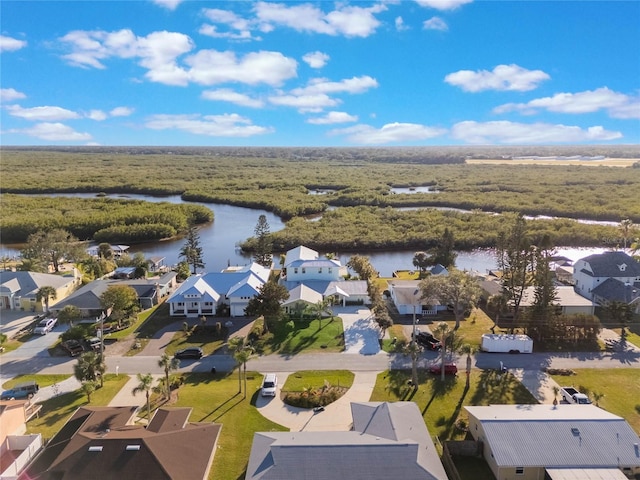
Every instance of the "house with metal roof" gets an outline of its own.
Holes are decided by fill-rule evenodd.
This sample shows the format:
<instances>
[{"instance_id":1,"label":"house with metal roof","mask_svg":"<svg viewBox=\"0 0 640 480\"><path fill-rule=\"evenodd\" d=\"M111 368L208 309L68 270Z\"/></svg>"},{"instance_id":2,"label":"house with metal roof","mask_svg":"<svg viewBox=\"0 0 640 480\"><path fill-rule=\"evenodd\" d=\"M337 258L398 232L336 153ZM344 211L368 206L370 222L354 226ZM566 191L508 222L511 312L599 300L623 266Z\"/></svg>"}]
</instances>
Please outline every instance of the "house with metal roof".
<instances>
[{"instance_id":1,"label":"house with metal roof","mask_svg":"<svg viewBox=\"0 0 640 480\"><path fill-rule=\"evenodd\" d=\"M555 298L552 303L562 315L582 314L593 315L595 308L594 302L578 294L572 286L555 286ZM531 286L525 289L519 306L524 310L533 306L535 302L535 287Z\"/></svg>"},{"instance_id":2,"label":"house with metal roof","mask_svg":"<svg viewBox=\"0 0 640 480\"><path fill-rule=\"evenodd\" d=\"M573 275L576 291L584 297L594 301L599 304L604 305L612 301L621 301L634 306L635 312L640 313L640 263L629 255L621 251L611 251L598 254L590 255L575 262Z\"/></svg>"},{"instance_id":3,"label":"house with metal roof","mask_svg":"<svg viewBox=\"0 0 640 480\"><path fill-rule=\"evenodd\" d=\"M237 317L244 316L244 311L250 299L259 293L260 289L269 279L270 269L255 263L247 266L228 268L220 272L213 272L189 276L166 301L170 307L170 315L175 316L198 317L205 315L215 315L219 307L223 305L228 306L230 317Z\"/></svg>"},{"instance_id":4,"label":"house with metal roof","mask_svg":"<svg viewBox=\"0 0 640 480\"><path fill-rule=\"evenodd\" d=\"M469 431L473 438L483 445L483 455L497 480L558 480L577 479L620 480L640 474L640 438L624 419L593 405L542 405L497 405L464 407L469 416Z\"/></svg>"},{"instance_id":5,"label":"house with metal roof","mask_svg":"<svg viewBox=\"0 0 640 480\"><path fill-rule=\"evenodd\" d=\"M82 480L90 478L98 478L104 480L145 480L150 479L165 480L192 480L208 478L221 428L220 424L201 422L187 422L192 408L158 408L147 427L132 423L138 407L79 407L57 434L52 438L44 449L20 476L19 480Z\"/></svg>"},{"instance_id":6,"label":"house with metal roof","mask_svg":"<svg viewBox=\"0 0 640 480\"><path fill-rule=\"evenodd\" d=\"M368 480L399 478L406 480L447 480L448 478L417 405L413 402L365 402L352 404L353 427L351 431L261 432L255 434L246 474L246 480L333 480L337 479Z\"/></svg>"}]
</instances>

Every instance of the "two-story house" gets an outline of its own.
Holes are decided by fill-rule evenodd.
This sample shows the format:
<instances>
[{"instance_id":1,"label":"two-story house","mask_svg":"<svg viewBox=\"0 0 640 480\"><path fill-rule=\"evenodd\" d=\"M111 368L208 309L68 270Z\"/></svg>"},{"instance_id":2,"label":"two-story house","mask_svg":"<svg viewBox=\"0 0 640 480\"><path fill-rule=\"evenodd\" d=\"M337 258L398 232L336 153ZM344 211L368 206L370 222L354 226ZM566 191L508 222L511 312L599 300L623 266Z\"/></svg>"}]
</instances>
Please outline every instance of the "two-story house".
<instances>
[{"instance_id":1,"label":"two-story house","mask_svg":"<svg viewBox=\"0 0 640 480\"><path fill-rule=\"evenodd\" d=\"M590 255L577 261L574 265L574 274L575 290L581 295L593 301L597 304L603 305L613 301L618 301L635 306L635 311L640 312L640 263L627 254L621 251L612 251L599 254Z\"/></svg>"}]
</instances>

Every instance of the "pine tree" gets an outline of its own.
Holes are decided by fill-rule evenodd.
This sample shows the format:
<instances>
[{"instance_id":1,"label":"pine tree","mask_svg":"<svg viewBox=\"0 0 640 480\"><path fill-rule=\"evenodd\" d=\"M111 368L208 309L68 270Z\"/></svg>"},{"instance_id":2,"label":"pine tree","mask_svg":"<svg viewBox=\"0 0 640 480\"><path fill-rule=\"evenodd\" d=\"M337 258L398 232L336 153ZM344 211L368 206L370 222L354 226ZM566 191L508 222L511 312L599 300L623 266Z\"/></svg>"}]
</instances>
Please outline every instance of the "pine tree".
<instances>
[{"instance_id":1,"label":"pine tree","mask_svg":"<svg viewBox=\"0 0 640 480\"><path fill-rule=\"evenodd\" d=\"M179 253L192 268L193 269L192 273L196 274L198 268L204 268L205 265L203 261L203 250L200 244L200 239L197 228L193 225L190 225L186 236L186 241Z\"/></svg>"},{"instance_id":2,"label":"pine tree","mask_svg":"<svg viewBox=\"0 0 640 480\"><path fill-rule=\"evenodd\" d=\"M265 215L260 215L254 231L256 239L255 250L253 257L255 262L265 267L270 267L272 262L273 244L270 234L270 228Z\"/></svg>"}]
</instances>

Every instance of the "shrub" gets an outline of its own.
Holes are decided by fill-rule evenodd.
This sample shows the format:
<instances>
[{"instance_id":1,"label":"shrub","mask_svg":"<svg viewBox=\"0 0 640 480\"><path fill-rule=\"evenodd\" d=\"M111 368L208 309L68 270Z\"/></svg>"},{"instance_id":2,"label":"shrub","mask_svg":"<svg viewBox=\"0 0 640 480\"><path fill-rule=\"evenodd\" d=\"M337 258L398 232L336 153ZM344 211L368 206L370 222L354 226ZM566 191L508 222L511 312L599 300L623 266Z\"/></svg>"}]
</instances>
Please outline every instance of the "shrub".
<instances>
[{"instance_id":1,"label":"shrub","mask_svg":"<svg viewBox=\"0 0 640 480\"><path fill-rule=\"evenodd\" d=\"M334 402L344 395L348 389L344 387L327 386L316 389L310 389L300 392L283 392L283 402L294 407L305 408L314 408L320 406L325 406Z\"/></svg>"}]
</instances>

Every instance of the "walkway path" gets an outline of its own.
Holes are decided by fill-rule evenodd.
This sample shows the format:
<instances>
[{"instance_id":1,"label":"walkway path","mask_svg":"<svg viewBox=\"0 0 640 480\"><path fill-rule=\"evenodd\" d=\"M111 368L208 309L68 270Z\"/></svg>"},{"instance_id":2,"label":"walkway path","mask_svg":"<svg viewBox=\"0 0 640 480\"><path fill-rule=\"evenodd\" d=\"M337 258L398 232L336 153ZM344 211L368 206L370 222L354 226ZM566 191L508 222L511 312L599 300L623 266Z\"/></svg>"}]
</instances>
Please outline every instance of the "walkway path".
<instances>
[{"instance_id":1,"label":"walkway path","mask_svg":"<svg viewBox=\"0 0 640 480\"><path fill-rule=\"evenodd\" d=\"M351 429L352 420L351 409L351 402L369 402L377 377L377 372L360 372L355 374L353 385L340 399L325 407L324 411L316 413L309 409L298 408L287 405L280 399L280 391L291 372L277 372L280 387L275 397L270 398L258 397L256 405L261 414L274 422L287 427L292 431L347 431Z\"/></svg>"}]
</instances>

